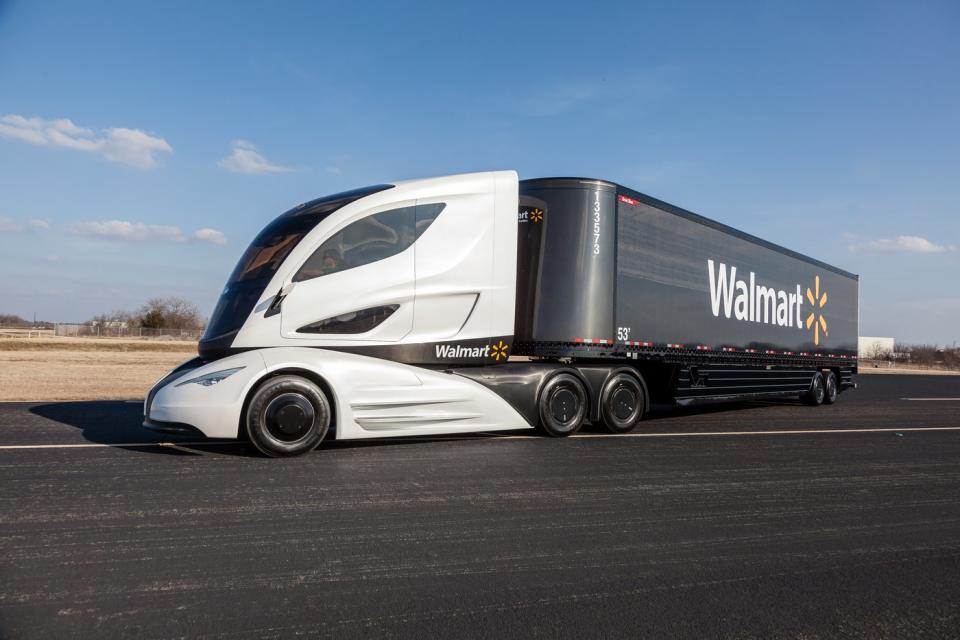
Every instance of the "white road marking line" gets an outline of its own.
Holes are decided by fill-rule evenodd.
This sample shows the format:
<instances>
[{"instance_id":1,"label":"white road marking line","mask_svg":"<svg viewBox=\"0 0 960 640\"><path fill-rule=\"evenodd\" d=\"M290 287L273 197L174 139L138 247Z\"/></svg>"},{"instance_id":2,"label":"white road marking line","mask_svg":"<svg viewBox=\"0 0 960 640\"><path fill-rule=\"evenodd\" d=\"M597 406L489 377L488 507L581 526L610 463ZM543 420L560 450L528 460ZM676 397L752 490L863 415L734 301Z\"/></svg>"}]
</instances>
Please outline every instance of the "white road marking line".
<instances>
[{"instance_id":1,"label":"white road marking line","mask_svg":"<svg viewBox=\"0 0 960 640\"><path fill-rule=\"evenodd\" d=\"M905 397L900 400L911 401L960 401L960 397L945 397L941 398L923 397Z\"/></svg>"},{"instance_id":2,"label":"white road marking line","mask_svg":"<svg viewBox=\"0 0 960 640\"><path fill-rule=\"evenodd\" d=\"M575 439L657 438L719 436L791 435L814 434L857 433L894 433L960 431L960 426L952 427L831 429L783 430L704 432L673 432L610 434L577 434L569 437ZM216 446L241 444L239 440L223 441L170 442L148 443L88 443L66 444L0 445L0 450L110 448L151 447L168 447L173 448L195 446ZM474 435L466 434L462 439L455 436L379 438L356 440L354 442L372 443L377 442L438 442L446 440L479 440L484 439ZM518 440L540 440L545 438L538 435L506 435L486 434L491 439ZM334 442L351 442L350 440Z\"/></svg>"}]
</instances>

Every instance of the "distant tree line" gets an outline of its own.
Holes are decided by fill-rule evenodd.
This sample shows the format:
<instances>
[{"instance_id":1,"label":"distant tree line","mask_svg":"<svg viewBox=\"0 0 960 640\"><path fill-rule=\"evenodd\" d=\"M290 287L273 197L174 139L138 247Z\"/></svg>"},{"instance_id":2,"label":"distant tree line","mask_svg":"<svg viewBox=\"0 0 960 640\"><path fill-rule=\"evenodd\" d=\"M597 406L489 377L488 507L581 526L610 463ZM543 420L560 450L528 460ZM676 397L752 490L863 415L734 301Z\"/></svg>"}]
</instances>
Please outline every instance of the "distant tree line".
<instances>
[{"instance_id":1,"label":"distant tree line","mask_svg":"<svg viewBox=\"0 0 960 640\"><path fill-rule=\"evenodd\" d=\"M953 347L943 348L932 345L897 345L895 352L885 349L880 345L874 345L869 353L864 354L866 359L875 361L896 362L906 365L924 368L942 368L954 370L960 370L960 349Z\"/></svg>"},{"instance_id":2,"label":"distant tree line","mask_svg":"<svg viewBox=\"0 0 960 640\"><path fill-rule=\"evenodd\" d=\"M111 327L116 327L183 330L200 330L205 326L206 320L194 304L182 298L176 297L170 297L162 298L158 297L149 299L137 311L117 311L95 315L89 322L98 326Z\"/></svg>"}]
</instances>

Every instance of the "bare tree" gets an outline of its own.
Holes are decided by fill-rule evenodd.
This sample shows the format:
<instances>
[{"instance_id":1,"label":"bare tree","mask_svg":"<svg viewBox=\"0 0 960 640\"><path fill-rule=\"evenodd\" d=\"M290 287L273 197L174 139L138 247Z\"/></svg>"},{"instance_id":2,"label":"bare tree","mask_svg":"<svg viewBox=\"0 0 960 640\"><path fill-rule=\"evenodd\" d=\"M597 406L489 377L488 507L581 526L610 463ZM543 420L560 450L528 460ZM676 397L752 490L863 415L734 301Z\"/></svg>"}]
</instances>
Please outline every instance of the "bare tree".
<instances>
[{"instance_id":1,"label":"bare tree","mask_svg":"<svg viewBox=\"0 0 960 640\"><path fill-rule=\"evenodd\" d=\"M868 359L879 361L881 360L888 361L892 359L892 352L887 349L881 344L878 342L873 344L866 355Z\"/></svg>"},{"instance_id":2,"label":"bare tree","mask_svg":"<svg viewBox=\"0 0 960 640\"><path fill-rule=\"evenodd\" d=\"M148 328L186 330L198 330L204 327L205 320L195 305L187 300L177 297L168 297L166 298L151 298L141 307L137 315L141 327Z\"/></svg>"}]
</instances>

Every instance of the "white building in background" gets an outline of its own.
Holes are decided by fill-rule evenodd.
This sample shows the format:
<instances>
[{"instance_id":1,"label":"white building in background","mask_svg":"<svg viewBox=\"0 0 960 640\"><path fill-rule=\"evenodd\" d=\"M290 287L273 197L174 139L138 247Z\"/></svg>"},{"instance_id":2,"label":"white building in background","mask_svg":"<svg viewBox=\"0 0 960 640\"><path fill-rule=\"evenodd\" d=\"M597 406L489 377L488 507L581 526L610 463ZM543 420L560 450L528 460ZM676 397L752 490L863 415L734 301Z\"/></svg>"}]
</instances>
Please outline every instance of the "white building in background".
<instances>
[{"instance_id":1,"label":"white building in background","mask_svg":"<svg viewBox=\"0 0 960 640\"><path fill-rule=\"evenodd\" d=\"M881 354L893 354L895 350L895 339L892 337L872 337L858 336L858 357L861 359L872 358Z\"/></svg>"}]
</instances>

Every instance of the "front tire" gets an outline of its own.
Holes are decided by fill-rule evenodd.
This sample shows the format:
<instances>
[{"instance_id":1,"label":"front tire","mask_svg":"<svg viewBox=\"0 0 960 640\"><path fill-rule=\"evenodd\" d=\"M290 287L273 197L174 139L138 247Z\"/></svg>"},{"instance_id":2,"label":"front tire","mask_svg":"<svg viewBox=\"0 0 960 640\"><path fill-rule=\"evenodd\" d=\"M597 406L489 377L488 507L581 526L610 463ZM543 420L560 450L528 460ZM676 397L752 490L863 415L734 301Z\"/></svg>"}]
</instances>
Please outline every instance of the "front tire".
<instances>
[{"instance_id":1,"label":"front tire","mask_svg":"<svg viewBox=\"0 0 960 640\"><path fill-rule=\"evenodd\" d=\"M836 374L832 371L829 371L826 376L825 383L825 391L823 404L830 405L835 403L838 398L838 383Z\"/></svg>"},{"instance_id":2,"label":"front tire","mask_svg":"<svg viewBox=\"0 0 960 640\"><path fill-rule=\"evenodd\" d=\"M321 389L311 381L297 375L283 375L266 380L253 393L246 414L246 429L249 439L260 452L271 457L288 457L303 454L317 447L325 436L329 428L331 412L329 400Z\"/></svg>"},{"instance_id":3,"label":"front tire","mask_svg":"<svg viewBox=\"0 0 960 640\"><path fill-rule=\"evenodd\" d=\"M570 373L560 373L549 379L542 389L538 400L539 426L540 431L546 435L553 437L565 437L577 432L582 425L587 413L587 394L584 386L580 379Z\"/></svg>"},{"instance_id":4,"label":"front tire","mask_svg":"<svg viewBox=\"0 0 960 640\"><path fill-rule=\"evenodd\" d=\"M645 397L642 386L637 379L626 373L618 373L610 378L604 386L601 396L600 404L601 416L607 430L611 433L622 434L631 432L642 418L645 406Z\"/></svg>"},{"instance_id":5,"label":"front tire","mask_svg":"<svg viewBox=\"0 0 960 640\"><path fill-rule=\"evenodd\" d=\"M809 388L802 396L802 400L807 404L811 406L819 406L824 402L825 392L825 382L823 374L818 371L814 375Z\"/></svg>"}]
</instances>

